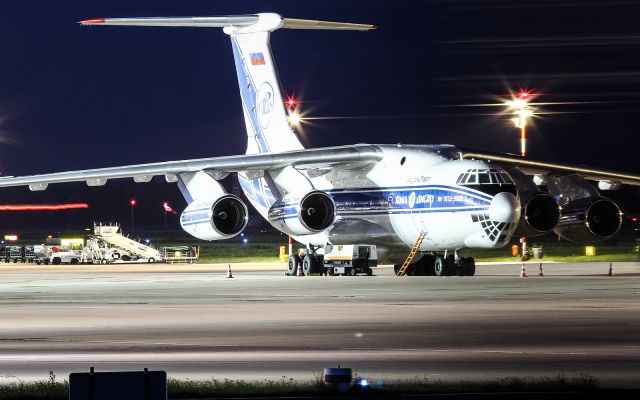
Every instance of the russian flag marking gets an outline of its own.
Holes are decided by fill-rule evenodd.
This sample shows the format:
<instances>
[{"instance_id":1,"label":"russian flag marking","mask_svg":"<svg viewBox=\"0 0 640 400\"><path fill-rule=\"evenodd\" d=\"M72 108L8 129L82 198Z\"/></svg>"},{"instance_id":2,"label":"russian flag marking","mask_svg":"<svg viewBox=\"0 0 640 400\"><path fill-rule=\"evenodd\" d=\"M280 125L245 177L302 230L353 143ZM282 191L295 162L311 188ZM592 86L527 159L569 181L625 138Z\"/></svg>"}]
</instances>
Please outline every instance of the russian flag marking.
<instances>
[{"instance_id":1,"label":"russian flag marking","mask_svg":"<svg viewBox=\"0 0 640 400\"><path fill-rule=\"evenodd\" d=\"M260 53L250 53L251 64L254 65L266 65L263 53L259 52Z\"/></svg>"}]
</instances>

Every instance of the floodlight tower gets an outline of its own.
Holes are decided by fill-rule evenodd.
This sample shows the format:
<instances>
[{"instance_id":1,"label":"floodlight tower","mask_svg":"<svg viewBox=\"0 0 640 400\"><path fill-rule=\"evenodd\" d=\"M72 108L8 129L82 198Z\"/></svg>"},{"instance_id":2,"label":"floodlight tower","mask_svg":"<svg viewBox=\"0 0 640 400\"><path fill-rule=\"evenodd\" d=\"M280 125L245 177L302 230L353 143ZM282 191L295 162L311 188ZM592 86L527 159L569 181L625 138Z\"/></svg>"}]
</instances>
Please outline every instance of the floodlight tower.
<instances>
[{"instance_id":1,"label":"floodlight tower","mask_svg":"<svg viewBox=\"0 0 640 400\"><path fill-rule=\"evenodd\" d=\"M534 111L532 107L529 106L528 101L530 100L531 94L525 91L521 91L515 95L515 99L506 102L506 104L514 116L512 120L516 127L520 128L521 156L526 157L526 128L528 119L534 115Z\"/></svg>"}]
</instances>

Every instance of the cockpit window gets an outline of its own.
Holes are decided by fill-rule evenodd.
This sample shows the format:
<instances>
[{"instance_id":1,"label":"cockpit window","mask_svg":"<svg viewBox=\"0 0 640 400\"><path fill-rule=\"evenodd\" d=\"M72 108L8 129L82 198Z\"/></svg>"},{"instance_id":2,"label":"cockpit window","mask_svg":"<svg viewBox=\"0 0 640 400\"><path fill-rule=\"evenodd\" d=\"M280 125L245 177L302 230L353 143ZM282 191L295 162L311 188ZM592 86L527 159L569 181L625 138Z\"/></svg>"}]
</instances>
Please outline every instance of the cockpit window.
<instances>
[{"instance_id":1,"label":"cockpit window","mask_svg":"<svg viewBox=\"0 0 640 400\"><path fill-rule=\"evenodd\" d=\"M477 174L473 173L474 174L468 174L468 178L465 181L465 183L473 184L477 183Z\"/></svg>"},{"instance_id":2,"label":"cockpit window","mask_svg":"<svg viewBox=\"0 0 640 400\"><path fill-rule=\"evenodd\" d=\"M471 169L460 175L457 181L458 185L468 186L488 194L494 195L500 192L509 192L515 195L517 192L515 185L508 174L506 172L495 169Z\"/></svg>"}]
</instances>

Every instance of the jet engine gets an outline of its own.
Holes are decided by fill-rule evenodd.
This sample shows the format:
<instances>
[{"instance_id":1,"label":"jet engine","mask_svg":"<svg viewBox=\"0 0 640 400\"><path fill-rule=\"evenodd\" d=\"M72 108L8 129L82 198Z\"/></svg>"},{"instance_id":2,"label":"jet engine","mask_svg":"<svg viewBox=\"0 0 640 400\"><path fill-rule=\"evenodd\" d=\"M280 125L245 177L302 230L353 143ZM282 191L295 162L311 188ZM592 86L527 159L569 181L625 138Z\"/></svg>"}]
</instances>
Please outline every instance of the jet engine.
<instances>
[{"instance_id":1,"label":"jet engine","mask_svg":"<svg viewBox=\"0 0 640 400\"><path fill-rule=\"evenodd\" d=\"M520 236L523 235L530 237L540 236L548 233L552 231L559 221L560 213L560 206L553 196L546 192L540 190L530 177L526 176L515 167L507 167L506 169L516 185L522 206L521 213L521 217L514 235Z\"/></svg>"},{"instance_id":2,"label":"jet engine","mask_svg":"<svg viewBox=\"0 0 640 400\"><path fill-rule=\"evenodd\" d=\"M316 190L305 194L297 199L291 199L288 195L278 201L269 209L268 216L268 220L275 228L288 234L296 236L301 235L307 235L321 232L327 229L334 223L336 215L336 207L332 198L324 192Z\"/></svg>"},{"instance_id":3,"label":"jet engine","mask_svg":"<svg viewBox=\"0 0 640 400\"><path fill-rule=\"evenodd\" d=\"M550 194L543 192L536 192L526 198L521 198L522 207L521 218L515 234L519 236L524 235L530 237L540 236L551 232L558 223L560 216L560 206Z\"/></svg>"},{"instance_id":4,"label":"jet engine","mask_svg":"<svg viewBox=\"0 0 640 400\"><path fill-rule=\"evenodd\" d=\"M612 201L605 197L594 197L579 199L569 203L562 207L562 211L559 222L554 231L559 235L568 240L576 242L590 242L604 240L616 234L620 228L622 223L622 213L617 205Z\"/></svg>"},{"instance_id":5,"label":"jet engine","mask_svg":"<svg viewBox=\"0 0 640 400\"><path fill-rule=\"evenodd\" d=\"M248 211L246 206L238 197L229 194L225 194L214 200L196 201L189 204L182 213L180 219L181 226L186 232L199 239L204 240L218 240L230 238L240 233L246 227L248 220Z\"/></svg>"}]
</instances>

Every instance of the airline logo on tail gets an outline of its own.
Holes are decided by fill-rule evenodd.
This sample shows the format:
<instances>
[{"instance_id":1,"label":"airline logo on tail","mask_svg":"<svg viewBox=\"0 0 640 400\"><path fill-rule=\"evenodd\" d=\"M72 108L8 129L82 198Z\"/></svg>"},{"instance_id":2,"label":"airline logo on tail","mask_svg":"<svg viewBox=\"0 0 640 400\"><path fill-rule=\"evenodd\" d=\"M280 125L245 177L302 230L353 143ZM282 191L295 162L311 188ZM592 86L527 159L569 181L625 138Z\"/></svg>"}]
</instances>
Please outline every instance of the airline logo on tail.
<instances>
[{"instance_id":1,"label":"airline logo on tail","mask_svg":"<svg viewBox=\"0 0 640 400\"><path fill-rule=\"evenodd\" d=\"M271 84L267 82L263 82L260 87L258 94L257 112L260 125L263 129L267 128L271 119L272 112L274 108L274 90Z\"/></svg>"}]
</instances>

